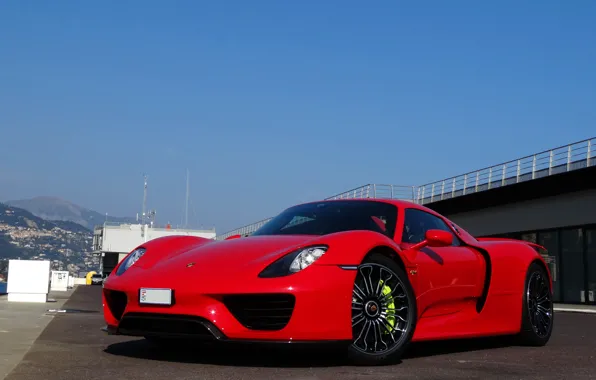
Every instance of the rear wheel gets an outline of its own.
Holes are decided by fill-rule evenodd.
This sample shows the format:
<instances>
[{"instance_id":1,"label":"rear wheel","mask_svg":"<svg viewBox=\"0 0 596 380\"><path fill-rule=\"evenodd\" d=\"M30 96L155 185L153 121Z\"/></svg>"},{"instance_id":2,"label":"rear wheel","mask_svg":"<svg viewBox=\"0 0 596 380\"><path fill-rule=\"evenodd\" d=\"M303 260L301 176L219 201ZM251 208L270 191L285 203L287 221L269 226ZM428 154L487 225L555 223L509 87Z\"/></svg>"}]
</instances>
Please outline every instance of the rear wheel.
<instances>
[{"instance_id":1,"label":"rear wheel","mask_svg":"<svg viewBox=\"0 0 596 380\"><path fill-rule=\"evenodd\" d=\"M525 286L523 296L522 327L519 337L520 343L524 345L537 346L543 346L548 342L552 333L554 318L554 306L552 300L552 291L548 275L544 267L536 263L532 263L529 267L526 277Z\"/></svg>"},{"instance_id":2,"label":"rear wheel","mask_svg":"<svg viewBox=\"0 0 596 380\"><path fill-rule=\"evenodd\" d=\"M367 260L358 267L358 272L354 285L352 299L352 319L353 341L349 348L349 356L356 363L366 365L374 365L387 364L398 360L404 352L414 333L416 322L416 301L413 291L406 274L393 260L382 254L371 254Z\"/></svg>"}]
</instances>

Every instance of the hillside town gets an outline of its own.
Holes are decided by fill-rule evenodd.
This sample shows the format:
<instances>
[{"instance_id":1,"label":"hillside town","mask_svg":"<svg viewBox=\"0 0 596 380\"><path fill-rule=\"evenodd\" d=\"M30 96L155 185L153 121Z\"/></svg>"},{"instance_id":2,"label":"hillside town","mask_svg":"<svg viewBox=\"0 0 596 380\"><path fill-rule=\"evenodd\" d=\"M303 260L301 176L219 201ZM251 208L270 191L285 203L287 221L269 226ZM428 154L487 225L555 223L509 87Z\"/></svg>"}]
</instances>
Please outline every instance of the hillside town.
<instances>
[{"instance_id":1,"label":"hillside town","mask_svg":"<svg viewBox=\"0 0 596 380\"><path fill-rule=\"evenodd\" d=\"M50 260L52 270L66 270L75 275L80 275L99 268L99 258L91 256L92 232L81 226L73 223L47 221L37 217L25 210L0 204L0 260L17 259Z\"/></svg>"}]
</instances>

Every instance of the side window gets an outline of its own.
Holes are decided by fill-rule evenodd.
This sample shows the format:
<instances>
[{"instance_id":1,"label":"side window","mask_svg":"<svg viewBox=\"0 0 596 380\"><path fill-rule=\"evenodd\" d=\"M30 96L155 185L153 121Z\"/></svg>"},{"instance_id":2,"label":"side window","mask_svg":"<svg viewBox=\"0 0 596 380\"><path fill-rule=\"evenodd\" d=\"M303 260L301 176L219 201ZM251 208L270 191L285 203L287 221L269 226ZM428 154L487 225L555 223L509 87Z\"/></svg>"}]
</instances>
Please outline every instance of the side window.
<instances>
[{"instance_id":1,"label":"side window","mask_svg":"<svg viewBox=\"0 0 596 380\"><path fill-rule=\"evenodd\" d=\"M404 227L402 235L402 242L414 244L418 243L424 240L427 231L433 229L443 230L449 232L453 235L453 246L459 246L460 242L458 238L443 220L433 215L423 211L415 209L405 209L405 218Z\"/></svg>"}]
</instances>

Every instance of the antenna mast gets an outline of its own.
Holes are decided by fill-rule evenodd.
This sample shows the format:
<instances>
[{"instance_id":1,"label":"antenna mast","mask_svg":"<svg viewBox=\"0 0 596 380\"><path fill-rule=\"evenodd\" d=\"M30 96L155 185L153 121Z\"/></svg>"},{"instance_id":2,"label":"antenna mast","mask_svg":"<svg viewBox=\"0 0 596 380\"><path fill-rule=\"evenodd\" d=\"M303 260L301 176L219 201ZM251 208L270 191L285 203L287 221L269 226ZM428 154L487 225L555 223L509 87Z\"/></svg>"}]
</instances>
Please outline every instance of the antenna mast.
<instances>
[{"instance_id":1,"label":"antenna mast","mask_svg":"<svg viewBox=\"0 0 596 380\"><path fill-rule=\"evenodd\" d=\"M185 217L185 228L188 228L188 216L189 198L190 192L189 175L189 171L187 168L187 179L186 194L186 198Z\"/></svg>"},{"instance_id":2,"label":"antenna mast","mask_svg":"<svg viewBox=\"0 0 596 380\"><path fill-rule=\"evenodd\" d=\"M146 210L147 194L148 181L148 177L145 173L144 175L144 188L143 203L142 207L141 224L144 225L145 223Z\"/></svg>"}]
</instances>

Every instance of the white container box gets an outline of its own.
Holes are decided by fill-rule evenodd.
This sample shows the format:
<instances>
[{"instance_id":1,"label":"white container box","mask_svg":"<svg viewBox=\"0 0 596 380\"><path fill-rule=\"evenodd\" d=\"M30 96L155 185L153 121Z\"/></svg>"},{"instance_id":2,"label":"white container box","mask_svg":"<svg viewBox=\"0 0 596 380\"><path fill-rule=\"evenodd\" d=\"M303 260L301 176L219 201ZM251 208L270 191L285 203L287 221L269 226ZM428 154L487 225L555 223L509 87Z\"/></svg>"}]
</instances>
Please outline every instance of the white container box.
<instances>
[{"instance_id":1,"label":"white container box","mask_svg":"<svg viewBox=\"0 0 596 380\"><path fill-rule=\"evenodd\" d=\"M50 261L32 260L9 260L8 276L9 280L7 286L8 302L34 302L43 303L47 302L49 290L50 276Z\"/></svg>"},{"instance_id":2,"label":"white container box","mask_svg":"<svg viewBox=\"0 0 596 380\"><path fill-rule=\"evenodd\" d=\"M69 271L51 271L51 291L68 291L69 275Z\"/></svg>"}]
</instances>

